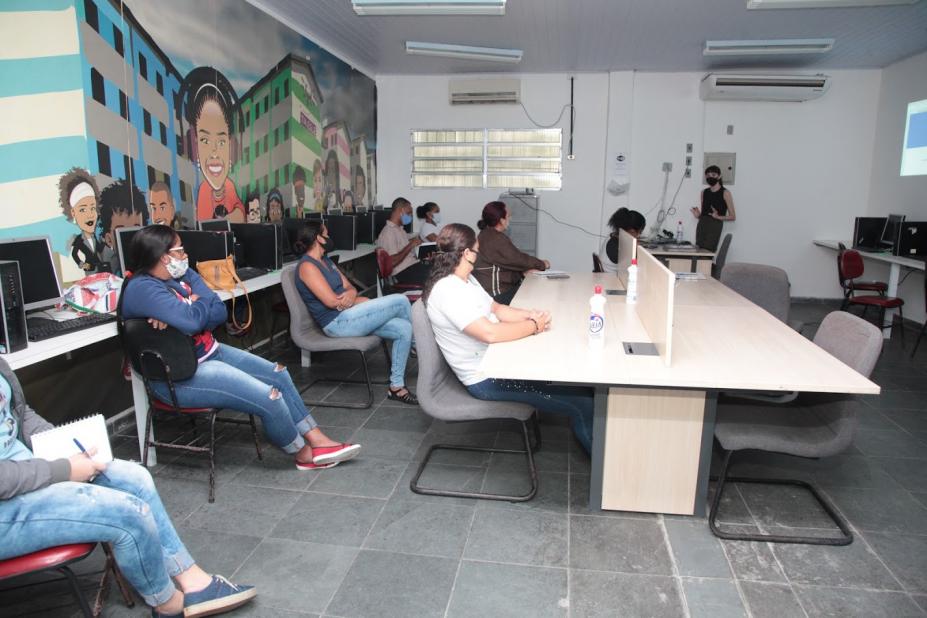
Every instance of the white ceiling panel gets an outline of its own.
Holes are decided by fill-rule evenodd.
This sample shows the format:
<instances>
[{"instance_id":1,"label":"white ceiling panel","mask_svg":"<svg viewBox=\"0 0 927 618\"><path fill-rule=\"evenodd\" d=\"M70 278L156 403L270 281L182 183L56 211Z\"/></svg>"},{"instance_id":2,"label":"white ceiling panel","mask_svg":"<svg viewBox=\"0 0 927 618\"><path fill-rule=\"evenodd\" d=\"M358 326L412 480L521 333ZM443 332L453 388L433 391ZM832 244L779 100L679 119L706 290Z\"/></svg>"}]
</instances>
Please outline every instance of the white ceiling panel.
<instances>
[{"instance_id":1,"label":"white ceiling panel","mask_svg":"<svg viewBox=\"0 0 927 618\"><path fill-rule=\"evenodd\" d=\"M437 74L475 72L552 72L624 70L679 71L756 67L814 69L879 68L927 49L927 0L912 5L872 8L769 10L746 10L746 0L508 0L505 16L357 16L353 11L350 0L248 0L256 6L338 54L368 74ZM804 56L758 57L703 57L704 40L835 38L837 42L829 53ZM523 49L524 57L520 64L504 65L488 62L409 56L404 51L405 40Z\"/></svg>"}]
</instances>

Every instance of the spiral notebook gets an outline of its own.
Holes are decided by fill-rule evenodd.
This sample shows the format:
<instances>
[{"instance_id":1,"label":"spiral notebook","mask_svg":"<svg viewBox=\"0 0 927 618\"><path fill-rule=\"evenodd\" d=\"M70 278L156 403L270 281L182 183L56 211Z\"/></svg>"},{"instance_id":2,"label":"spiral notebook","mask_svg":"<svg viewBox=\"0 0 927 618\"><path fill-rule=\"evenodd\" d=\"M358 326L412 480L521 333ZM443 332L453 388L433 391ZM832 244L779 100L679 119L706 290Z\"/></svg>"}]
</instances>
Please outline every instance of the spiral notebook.
<instances>
[{"instance_id":1,"label":"spiral notebook","mask_svg":"<svg viewBox=\"0 0 927 618\"><path fill-rule=\"evenodd\" d=\"M86 449L97 448L97 452L93 459L98 462L105 463L112 461L113 457L104 417L100 413L57 426L52 429L33 434L31 438L33 455L38 458L49 460L54 460L68 457L81 452L74 440L78 440Z\"/></svg>"}]
</instances>

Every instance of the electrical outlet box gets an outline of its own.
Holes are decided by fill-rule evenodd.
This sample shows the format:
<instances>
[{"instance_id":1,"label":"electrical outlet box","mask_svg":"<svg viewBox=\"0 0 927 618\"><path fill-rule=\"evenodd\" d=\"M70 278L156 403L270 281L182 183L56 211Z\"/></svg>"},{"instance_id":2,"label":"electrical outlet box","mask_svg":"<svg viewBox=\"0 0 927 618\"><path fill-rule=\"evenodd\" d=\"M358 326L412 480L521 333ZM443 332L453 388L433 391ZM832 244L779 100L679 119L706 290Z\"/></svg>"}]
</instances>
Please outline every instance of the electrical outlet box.
<instances>
[{"instance_id":1,"label":"electrical outlet box","mask_svg":"<svg viewBox=\"0 0 927 618\"><path fill-rule=\"evenodd\" d=\"M691 168L687 167L684 174L685 178L691 178Z\"/></svg>"},{"instance_id":2,"label":"electrical outlet box","mask_svg":"<svg viewBox=\"0 0 927 618\"><path fill-rule=\"evenodd\" d=\"M686 167L690 167L692 164L692 157L690 156L686 156L685 161Z\"/></svg>"},{"instance_id":3,"label":"electrical outlet box","mask_svg":"<svg viewBox=\"0 0 927 618\"><path fill-rule=\"evenodd\" d=\"M693 151L693 144L691 143L687 143L686 146L686 152L687 154L691 154Z\"/></svg>"},{"instance_id":4,"label":"electrical outlet box","mask_svg":"<svg viewBox=\"0 0 927 618\"><path fill-rule=\"evenodd\" d=\"M663 162L662 167L662 171L665 172L671 172L672 170L672 163L670 162Z\"/></svg>"},{"instance_id":5,"label":"electrical outlet box","mask_svg":"<svg viewBox=\"0 0 927 618\"><path fill-rule=\"evenodd\" d=\"M735 183L736 153L706 152L704 155L704 161L703 170L712 165L720 167L722 180L725 186L733 186Z\"/></svg>"}]
</instances>

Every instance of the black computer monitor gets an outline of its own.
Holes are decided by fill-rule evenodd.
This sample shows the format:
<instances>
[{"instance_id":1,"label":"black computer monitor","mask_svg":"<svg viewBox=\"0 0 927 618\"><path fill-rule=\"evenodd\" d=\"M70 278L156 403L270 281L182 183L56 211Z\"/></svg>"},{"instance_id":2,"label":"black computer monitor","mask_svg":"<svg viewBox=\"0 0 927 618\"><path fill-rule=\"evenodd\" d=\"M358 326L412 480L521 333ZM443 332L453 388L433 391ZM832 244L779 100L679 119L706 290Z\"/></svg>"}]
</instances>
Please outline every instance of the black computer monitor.
<instances>
[{"instance_id":1,"label":"black computer monitor","mask_svg":"<svg viewBox=\"0 0 927 618\"><path fill-rule=\"evenodd\" d=\"M324 224L327 229L330 240L330 245L325 246L328 251L340 250L348 250L353 251L356 247L356 217L349 215L327 215L324 220Z\"/></svg>"},{"instance_id":2,"label":"black computer monitor","mask_svg":"<svg viewBox=\"0 0 927 618\"><path fill-rule=\"evenodd\" d=\"M386 224L390 217L390 211L380 210L375 210L373 214L374 215L373 228L373 237L375 241Z\"/></svg>"},{"instance_id":3,"label":"black computer monitor","mask_svg":"<svg viewBox=\"0 0 927 618\"><path fill-rule=\"evenodd\" d=\"M189 260L189 267L195 269L198 262L211 260L224 259L233 254L233 235L229 232L181 230L177 232Z\"/></svg>"},{"instance_id":4,"label":"black computer monitor","mask_svg":"<svg viewBox=\"0 0 927 618\"><path fill-rule=\"evenodd\" d=\"M35 237L0 239L0 260L19 261L24 306L25 310L39 309L56 305L62 301L62 292L53 257L50 240L47 236Z\"/></svg>"},{"instance_id":5,"label":"black computer monitor","mask_svg":"<svg viewBox=\"0 0 927 618\"><path fill-rule=\"evenodd\" d=\"M287 217L282 220L283 236L284 237L282 243L284 260L288 257L296 254L294 246L297 239L299 230L306 225L306 220Z\"/></svg>"},{"instance_id":6,"label":"black computer monitor","mask_svg":"<svg viewBox=\"0 0 927 618\"><path fill-rule=\"evenodd\" d=\"M355 213L359 215L364 214L368 212L368 207L366 206L355 206L354 211Z\"/></svg>"},{"instance_id":7,"label":"black computer monitor","mask_svg":"<svg viewBox=\"0 0 927 618\"><path fill-rule=\"evenodd\" d=\"M278 241L278 233L283 233L282 229L272 224L248 223L233 223L230 228L236 240L243 248L243 263L238 266L244 266L274 270L281 268L282 261Z\"/></svg>"},{"instance_id":8,"label":"black computer monitor","mask_svg":"<svg viewBox=\"0 0 927 618\"><path fill-rule=\"evenodd\" d=\"M374 227L374 212L364 212L356 215L356 231L358 244L372 244L375 242Z\"/></svg>"},{"instance_id":9,"label":"black computer monitor","mask_svg":"<svg viewBox=\"0 0 927 618\"><path fill-rule=\"evenodd\" d=\"M226 219L211 219L207 220L198 221L198 229L202 231L223 231L227 232L231 231L230 222Z\"/></svg>"},{"instance_id":10,"label":"black computer monitor","mask_svg":"<svg viewBox=\"0 0 927 618\"><path fill-rule=\"evenodd\" d=\"M339 207L337 208L330 208L327 212L328 215L337 216L343 215L344 213L343 209Z\"/></svg>"},{"instance_id":11,"label":"black computer monitor","mask_svg":"<svg viewBox=\"0 0 927 618\"><path fill-rule=\"evenodd\" d=\"M900 215L890 214L887 219L881 237L880 244L884 247L894 249L897 245L901 227L905 219L905 215Z\"/></svg>"},{"instance_id":12,"label":"black computer monitor","mask_svg":"<svg viewBox=\"0 0 927 618\"><path fill-rule=\"evenodd\" d=\"M858 249L865 249L875 250L879 248L880 241L886 222L886 217L856 217L854 225L854 233L852 241L853 248Z\"/></svg>"},{"instance_id":13,"label":"black computer monitor","mask_svg":"<svg viewBox=\"0 0 927 618\"><path fill-rule=\"evenodd\" d=\"M135 271L135 265L130 263L130 249L132 239L137 232L144 228L137 226L125 227L115 229L116 250L119 262L120 272L115 274L124 276L125 272Z\"/></svg>"},{"instance_id":14,"label":"black computer monitor","mask_svg":"<svg viewBox=\"0 0 927 618\"><path fill-rule=\"evenodd\" d=\"M312 211L306 211L304 218L310 220L321 220L324 218L322 212Z\"/></svg>"}]
</instances>

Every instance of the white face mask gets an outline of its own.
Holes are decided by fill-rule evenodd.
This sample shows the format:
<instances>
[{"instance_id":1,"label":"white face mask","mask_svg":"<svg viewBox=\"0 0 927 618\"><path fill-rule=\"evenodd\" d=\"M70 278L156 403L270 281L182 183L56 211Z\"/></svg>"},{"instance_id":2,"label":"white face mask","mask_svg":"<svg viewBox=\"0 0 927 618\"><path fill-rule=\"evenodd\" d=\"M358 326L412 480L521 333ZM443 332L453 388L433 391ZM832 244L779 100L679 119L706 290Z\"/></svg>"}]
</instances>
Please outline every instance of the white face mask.
<instances>
[{"instance_id":1,"label":"white face mask","mask_svg":"<svg viewBox=\"0 0 927 618\"><path fill-rule=\"evenodd\" d=\"M433 222L438 225L441 221L441 216L439 212L435 213L433 213L432 216Z\"/></svg>"},{"instance_id":2,"label":"white face mask","mask_svg":"<svg viewBox=\"0 0 927 618\"><path fill-rule=\"evenodd\" d=\"M189 266L188 258L177 259L172 256L168 256L170 261L166 264L166 268L170 276L175 279L178 279L184 276L188 270Z\"/></svg>"}]
</instances>

